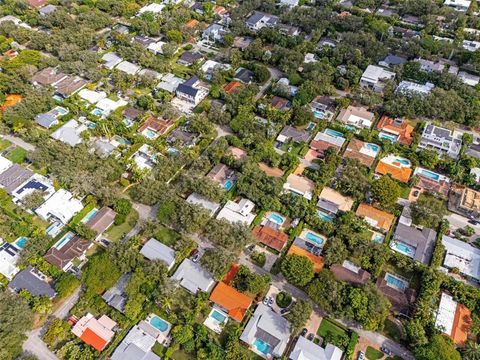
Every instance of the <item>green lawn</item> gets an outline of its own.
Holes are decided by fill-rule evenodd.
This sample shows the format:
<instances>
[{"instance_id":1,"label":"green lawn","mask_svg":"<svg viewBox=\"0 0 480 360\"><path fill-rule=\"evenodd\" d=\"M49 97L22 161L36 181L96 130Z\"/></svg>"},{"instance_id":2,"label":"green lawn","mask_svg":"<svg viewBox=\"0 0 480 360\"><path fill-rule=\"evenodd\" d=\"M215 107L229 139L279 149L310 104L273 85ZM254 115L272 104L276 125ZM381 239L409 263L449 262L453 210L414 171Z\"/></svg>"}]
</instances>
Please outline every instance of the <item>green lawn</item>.
<instances>
[{"instance_id":1,"label":"green lawn","mask_svg":"<svg viewBox=\"0 0 480 360\"><path fill-rule=\"evenodd\" d=\"M27 152L25 149L18 147L16 147L5 156L14 163L19 164L23 163L26 158Z\"/></svg>"},{"instance_id":2,"label":"green lawn","mask_svg":"<svg viewBox=\"0 0 480 360\"><path fill-rule=\"evenodd\" d=\"M0 151L2 151L9 147L11 144L8 140L0 138Z\"/></svg>"},{"instance_id":3,"label":"green lawn","mask_svg":"<svg viewBox=\"0 0 480 360\"><path fill-rule=\"evenodd\" d=\"M132 209L132 210L128 216L127 215L126 221L122 224L116 226L116 225L112 226L107 232L108 238L112 241L118 241L132 229L138 220L138 212Z\"/></svg>"},{"instance_id":4,"label":"green lawn","mask_svg":"<svg viewBox=\"0 0 480 360\"><path fill-rule=\"evenodd\" d=\"M343 336L346 335L348 336L348 333L341 327L336 324L332 321L328 319L324 318L321 323L320 326L317 331L317 335L322 336L320 337L325 337L328 332L330 332L335 335Z\"/></svg>"},{"instance_id":5,"label":"green lawn","mask_svg":"<svg viewBox=\"0 0 480 360\"><path fill-rule=\"evenodd\" d=\"M155 234L155 238L162 243L168 246L172 247L177 241L180 237L180 234L179 234L173 230L170 229L165 227L162 227L160 231L159 231Z\"/></svg>"},{"instance_id":6,"label":"green lawn","mask_svg":"<svg viewBox=\"0 0 480 360\"><path fill-rule=\"evenodd\" d=\"M372 360L377 360L383 358L384 354L380 351L375 349L372 347L368 346L365 354L367 359Z\"/></svg>"},{"instance_id":7,"label":"green lawn","mask_svg":"<svg viewBox=\"0 0 480 360\"><path fill-rule=\"evenodd\" d=\"M390 320L386 319L384 324L384 328L383 333L388 337L397 342L400 342L402 339L402 334L400 330L396 324Z\"/></svg>"}]
</instances>

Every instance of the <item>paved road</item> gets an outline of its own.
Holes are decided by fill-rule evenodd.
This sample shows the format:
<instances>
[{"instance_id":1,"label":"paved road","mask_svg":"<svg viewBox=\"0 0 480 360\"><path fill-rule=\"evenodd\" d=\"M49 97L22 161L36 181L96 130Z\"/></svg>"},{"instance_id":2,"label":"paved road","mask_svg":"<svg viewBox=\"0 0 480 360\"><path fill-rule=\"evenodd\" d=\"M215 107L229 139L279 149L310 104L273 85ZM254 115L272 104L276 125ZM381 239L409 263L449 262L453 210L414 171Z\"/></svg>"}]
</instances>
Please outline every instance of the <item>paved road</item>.
<instances>
[{"instance_id":1,"label":"paved road","mask_svg":"<svg viewBox=\"0 0 480 360\"><path fill-rule=\"evenodd\" d=\"M480 237L480 223L479 225L475 225L468 223L469 219L465 217L458 214L453 213L445 217L449 222L452 232L459 228L465 228L467 225L471 227L475 230L475 234L474 235L470 237L470 241L474 241L476 238Z\"/></svg>"},{"instance_id":2,"label":"paved road","mask_svg":"<svg viewBox=\"0 0 480 360\"><path fill-rule=\"evenodd\" d=\"M35 146L29 143L28 143L21 139L17 137L10 135L1 135L0 133L0 137L5 139L18 146L23 148L28 151L33 151L35 150Z\"/></svg>"},{"instance_id":3,"label":"paved road","mask_svg":"<svg viewBox=\"0 0 480 360\"><path fill-rule=\"evenodd\" d=\"M270 73L270 77L263 86L260 87L260 89L255 98L255 100L257 100L261 98L268 87L269 87L273 80L277 80L281 78L283 74L281 71L275 68L269 67L268 69Z\"/></svg>"},{"instance_id":4,"label":"paved road","mask_svg":"<svg viewBox=\"0 0 480 360\"><path fill-rule=\"evenodd\" d=\"M27 333L27 340L24 342L23 347L24 352L26 353L35 355L39 360L58 360L55 354L49 350L45 343L41 339L44 327L35 329ZM52 315L60 319L65 319L68 315L72 307L75 305L79 298L81 292L81 288L79 286L74 292L59 308L55 310Z\"/></svg>"}]
</instances>

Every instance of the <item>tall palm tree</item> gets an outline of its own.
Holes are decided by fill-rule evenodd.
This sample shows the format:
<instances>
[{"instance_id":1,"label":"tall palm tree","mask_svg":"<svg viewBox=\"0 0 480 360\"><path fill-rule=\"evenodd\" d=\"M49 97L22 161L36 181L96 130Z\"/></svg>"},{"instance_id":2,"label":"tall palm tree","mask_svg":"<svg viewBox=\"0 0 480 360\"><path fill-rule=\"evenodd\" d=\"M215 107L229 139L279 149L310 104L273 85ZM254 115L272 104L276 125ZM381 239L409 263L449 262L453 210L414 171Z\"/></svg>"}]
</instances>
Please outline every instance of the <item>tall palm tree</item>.
<instances>
[{"instance_id":1,"label":"tall palm tree","mask_svg":"<svg viewBox=\"0 0 480 360\"><path fill-rule=\"evenodd\" d=\"M465 360L480 360L480 344L479 344L471 340L466 343L465 347L462 352L462 358Z\"/></svg>"},{"instance_id":2,"label":"tall palm tree","mask_svg":"<svg viewBox=\"0 0 480 360\"><path fill-rule=\"evenodd\" d=\"M162 298L160 301L161 306L167 313L171 309L172 301L173 300L169 297L165 297L167 296L163 297Z\"/></svg>"}]
</instances>

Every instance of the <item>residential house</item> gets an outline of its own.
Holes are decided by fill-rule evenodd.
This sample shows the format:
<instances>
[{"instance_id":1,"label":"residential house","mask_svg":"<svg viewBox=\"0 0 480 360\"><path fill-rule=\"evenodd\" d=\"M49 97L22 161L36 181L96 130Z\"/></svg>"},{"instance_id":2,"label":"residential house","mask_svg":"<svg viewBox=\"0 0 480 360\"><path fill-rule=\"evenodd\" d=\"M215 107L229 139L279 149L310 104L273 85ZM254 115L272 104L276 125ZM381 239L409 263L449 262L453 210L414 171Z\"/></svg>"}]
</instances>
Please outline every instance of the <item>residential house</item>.
<instances>
[{"instance_id":1,"label":"residential house","mask_svg":"<svg viewBox=\"0 0 480 360\"><path fill-rule=\"evenodd\" d=\"M231 223L235 223L239 222L244 224L248 226L252 223L256 216L256 215L253 211L255 207L254 203L248 199L244 198L240 198L237 202L229 200L218 214L217 217L218 220L224 219Z\"/></svg>"},{"instance_id":2,"label":"residential house","mask_svg":"<svg viewBox=\"0 0 480 360\"><path fill-rule=\"evenodd\" d=\"M326 37L322 37L317 44L317 48L318 50L322 50L324 48L334 48L337 46L338 42L337 40L330 38Z\"/></svg>"},{"instance_id":3,"label":"residential house","mask_svg":"<svg viewBox=\"0 0 480 360\"><path fill-rule=\"evenodd\" d=\"M467 12L472 2L471 0L445 0L444 3L445 6L447 6L451 7L456 10L460 12Z\"/></svg>"},{"instance_id":4,"label":"residential house","mask_svg":"<svg viewBox=\"0 0 480 360\"><path fill-rule=\"evenodd\" d=\"M220 185L224 190L230 190L234 183L236 179L235 175L235 171L227 166L221 163L219 163L211 169L207 176L209 178Z\"/></svg>"},{"instance_id":5,"label":"residential house","mask_svg":"<svg viewBox=\"0 0 480 360\"><path fill-rule=\"evenodd\" d=\"M276 140L279 144L283 144L291 141L299 143L306 142L308 141L310 137L310 133L307 132L303 130L299 130L292 126L288 125L286 125L281 131L277 137Z\"/></svg>"},{"instance_id":6,"label":"residential house","mask_svg":"<svg viewBox=\"0 0 480 360\"><path fill-rule=\"evenodd\" d=\"M275 313L270 307L260 303L257 307L253 315L248 322L241 335L240 340L247 344L251 350L259 354L268 358L277 357L282 357L285 351L290 338L290 326L287 320L280 315Z\"/></svg>"},{"instance_id":7,"label":"residential house","mask_svg":"<svg viewBox=\"0 0 480 360\"><path fill-rule=\"evenodd\" d=\"M330 270L334 276L337 281L342 281L347 282L353 285L358 286L364 285L371 279L371 274L362 268L357 266L353 263L345 259L342 264L334 264L330 266Z\"/></svg>"},{"instance_id":8,"label":"residential house","mask_svg":"<svg viewBox=\"0 0 480 360\"><path fill-rule=\"evenodd\" d=\"M177 87L184 82L184 80L170 73L166 73L168 74L163 75L160 82L157 84L156 89L164 90L165 91L172 93L176 91Z\"/></svg>"},{"instance_id":9,"label":"residential house","mask_svg":"<svg viewBox=\"0 0 480 360\"><path fill-rule=\"evenodd\" d=\"M213 75L214 71L219 70L227 69L231 67L227 64L223 64L213 60L208 60L201 66L200 70L204 73L207 80L211 80Z\"/></svg>"},{"instance_id":10,"label":"residential house","mask_svg":"<svg viewBox=\"0 0 480 360\"><path fill-rule=\"evenodd\" d=\"M420 64L420 70L427 73L431 73L435 72L440 73L445 69L445 63L442 61L436 61L436 62L420 58L418 58L414 60L416 63Z\"/></svg>"},{"instance_id":11,"label":"residential house","mask_svg":"<svg viewBox=\"0 0 480 360\"><path fill-rule=\"evenodd\" d=\"M130 330L126 336L117 347L111 356L111 360L159 360L162 359L151 350L157 342L159 330L155 328L149 323L143 320L142 320Z\"/></svg>"},{"instance_id":12,"label":"residential house","mask_svg":"<svg viewBox=\"0 0 480 360\"><path fill-rule=\"evenodd\" d=\"M422 133L422 137L418 145L418 149L432 149L436 151L441 155L447 155L455 160L457 158L460 152L462 144L461 135L450 130L436 126L428 121Z\"/></svg>"},{"instance_id":13,"label":"residential house","mask_svg":"<svg viewBox=\"0 0 480 360\"><path fill-rule=\"evenodd\" d=\"M480 41L476 41L464 40L462 46L465 50L472 52L474 52L480 49Z\"/></svg>"},{"instance_id":14,"label":"residential house","mask_svg":"<svg viewBox=\"0 0 480 360\"><path fill-rule=\"evenodd\" d=\"M148 48L151 44L155 44L156 41L155 40L148 37L137 35L136 35L132 37L132 42L136 42L142 45L143 47L148 49Z\"/></svg>"},{"instance_id":15,"label":"residential house","mask_svg":"<svg viewBox=\"0 0 480 360\"><path fill-rule=\"evenodd\" d=\"M342 350L335 346L329 343L323 348L314 342L306 339L304 336L299 336L292 351L289 356L289 360L341 360L343 355Z\"/></svg>"},{"instance_id":16,"label":"residential house","mask_svg":"<svg viewBox=\"0 0 480 360\"><path fill-rule=\"evenodd\" d=\"M240 161L244 160L247 156L247 152L245 150L232 146L227 147L226 156L232 156L236 161Z\"/></svg>"},{"instance_id":17,"label":"residential house","mask_svg":"<svg viewBox=\"0 0 480 360\"><path fill-rule=\"evenodd\" d=\"M188 148L194 146L199 136L195 133L191 132L184 128L180 127L176 127L171 131L169 133L166 140L169 145L177 147L181 147Z\"/></svg>"},{"instance_id":18,"label":"residential house","mask_svg":"<svg viewBox=\"0 0 480 360\"><path fill-rule=\"evenodd\" d=\"M457 184L453 184L450 191L449 195L449 199L448 208L449 210L460 214L467 217L477 217L480 212L480 193L472 189Z\"/></svg>"},{"instance_id":19,"label":"residential house","mask_svg":"<svg viewBox=\"0 0 480 360\"><path fill-rule=\"evenodd\" d=\"M300 27L284 24L277 24L275 27L278 31L281 34L292 37L300 35L301 31ZM293 0L295 1L297 0Z\"/></svg>"},{"instance_id":20,"label":"residential house","mask_svg":"<svg viewBox=\"0 0 480 360\"><path fill-rule=\"evenodd\" d=\"M413 137L414 127L407 121L401 118L392 119L385 115L382 116L377 125L377 128L380 132L378 138L388 140L394 142L398 142L403 145L410 146L413 141Z\"/></svg>"},{"instance_id":21,"label":"residential house","mask_svg":"<svg viewBox=\"0 0 480 360\"><path fill-rule=\"evenodd\" d=\"M251 37L237 37L239 36L235 37L233 45L233 48L238 48L241 50L245 50L251 43L254 39Z\"/></svg>"},{"instance_id":22,"label":"residential house","mask_svg":"<svg viewBox=\"0 0 480 360\"><path fill-rule=\"evenodd\" d=\"M117 326L117 323L107 316L103 314L98 320L91 314L89 313L78 320L72 328L72 333L81 339L85 343L91 346L98 351L101 352L113 338L116 333L112 330Z\"/></svg>"},{"instance_id":23,"label":"residential house","mask_svg":"<svg viewBox=\"0 0 480 360\"><path fill-rule=\"evenodd\" d=\"M56 292L53 286L50 285L45 275L36 269L31 266L26 266L28 267L16 274L12 281L10 281L8 285L11 290L18 292L22 290L26 290L32 295L38 297L43 296L50 299L54 298L56 296Z\"/></svg>"},{"instance_id":24,"label":"residential house","mask_svg":"<svg viewBox=\"0 0 480 360\"><path fill-rule=\"evenodd\" d=\"M83 100L89 103L90 104L95 104L101 100L106 98L107 96L106 92L102 91L95 91L88 89L84 88L78 92L78 96Z\"/></svg>"},{"instance_id":25,"label":"residential house","mask_svg":"<svg viewBox=\"0 0 480 360\"><path fill-rule=\"evenodd\" d=\"M19 252L21 251L21 247L14 243L4 242L0 247L0 274L1 274L8 279L11 280L20 270L16 265L19 258Z\"/></svg>"},{"instance_id":26,"label":"residential house","mask_svg":"<svg viewBox=\"0 0 480 360\"><path fill-rule=\"evenodd\" d=\"M122 113L124 120L126 120L130 123L131 123L139 121L143 113L143 112L133 107L126 107L122 112Z\"/></svg>"},{"instance_id":27,"label":"residential house","mask_svg":"<svg viewBox=\"0 0 480 360\"><path fill-rule=\"evenodd\" d=\"M76 119L71 119L59 128L53 132L50 136L51 137L56 140L61 141L70 146L73 147L79 144L83 141L81 135L82 132L87 130L89 128L85 124L79 123Z\"/></svg>"},{"instance_id":28,"label":"residential house","mask_svg":"<svg viewBox=\"0 0 480 360\"><path fill-rule=\"evenodd\" d=\"M329 121L333 118L337 111L337 107L335 99L329 96L316 96L310 104L310 106L315 117L320 120L324 120Z\"/></svg>"},{"instance_id":29,"label":"residential house","mask_svg":"<svg viewBox=\"0 0 480 360\"><path fill-rule=\"evenodd\" d=\"M369 65L364 72L360 80L360 86L368 88L378 93L382 93L386 85L389 80L393 80L395 77L395 73L387 70L381 67L373 65Z\"/></svg>"},{"instance_id":30,"label":"residential house","mask_svg":"<svg viewBox=\"0 0 480 360\"><path fill-rule=\"evenodd\" d=\"M273 96L271 100L270 101L269 105L279 111L285 111L289 110L292 106L292 103L287 99L277 96Z\"/></svg>"},{"instance_id":31,"label":"residential house","mask_svg":"<svg viewBox=\"0 0 480 360\"><path fill-rule=\"evenodd\" d=\"M27 0L28 4L33 7L38 8L40 8L46 4L47 4L48 0Z\"/></svg>"},{"instance_id":32,"label":"residential house","mask_svg":"<svg viewBox=\"0 0 480 360\"><path fill-rule=\"evenodd\" d=\"M443 267L450 269L456 269L465 278L475 283L480 283L480 249L469 244L461 240L455 239L444 234L441 241L445 248L445 257L443 261Z\"/></svg>"},{"instance_id":33,"label":"residential house","mask_svg":"<svg viewBox=\"0 0 480 360\"><path fill-rule=\"evenodd\" d=\"M299 5L299 0L280 0L280 6L286 7L291 9Z\"/></svg>"},{"instance_id":34,"label":"residential house","mask_svg":"<svg viewBox=\"0 0 480 360\"><path fill-rule=\"evenodd\" d=\"M323 269L324 265L324 260L322 256L321 257L323 247L326 242L326 238L321 235L314 232L310 230L304 229L300 235L301 236L296 237L294 241L290 247L287 253L288 255L292 255L292 254L305 257L311 261L313 265L313 272L318 273Z\"/></svg>"},{"instance_id":35,"label":"residential house","mask_svg":"<svg viewBox=\"0 0 480 360\"><path fill-rule=\"evenodd\" d=\"M246 19L245 24L251 31L257 31L263 28L264 27L272 27L276 25L279 21L279 18L276 16L257 11L255 11Z\"/></svg>"},{"instance_id":36,"label":"residential house","mask_svg":"<svg viewBox=\"0 0 480 360\"><path fill-rule=\"evenodd\" d=\"M297 175L292 173L288 176L285 184L283 185L283 189L287 191L287 192L291 192L302 196L308 200L312 199L315 188L315 183L309 179L305 177Z\"/></svg>"},{"instance_id":37,"label":"residential house","mask_svg":"<svg viewBox=\"0 0 480 360\"><path fill-rule=\"evenodd\" d=\"M289 79L284 77L278 80L276 84L276 88L281 90L281 92L284 92L288 94L293 97L297 94L298 88L298 86L291 85Z\"/></svg>"},{"instance_id":38,"label":"residential house","mask_svg":"<svg viewBox=\"0 0 480 360\"><path fill-rule=\"evenodd\" d=\"M62 80L68 77L66 73L59 72L57 68L49 67L43 69L35 74L33 76L30 80L34 85L49 86L53 87Z\"/></svg>"},{"instance_id":39,"label":"residential house","mask_svg":"<svg viewBox=\"0 0 480 360\"><path fill-rule=\"evenodd\" d=\"M0 24L4 22L11 22L16 26L21 27L25 29L31 30L32 28L27 24L18 18L14 16L10 15L7 15L0 18Z\"/></svg>"},{"instance_id":40,"label":"residential house","mask_svg":"<svg viewBox=\"0 0 480 360\"><path fill-rule=\"evenodd\" d=\"M176 91L176 96L182 100L186 101L196 106L207 97L209 91L207 85L201 82L195 75L188 80L183 83L178 85Z\"/></svg>"},{"instance_id":41,"label":"residential house","mask_svg":"<svg viewBox=\"0 0 480 360\"><path fill-rule=\"evenodd\" d=\"M440 195L447 197L450 187L450 179L445 176L421 167L417 167L414 172L413 175L418 177L418 182L414 185L414 189Z\"/></svg>"},{"instance_id":42,"label":"residential house","mask_svg":"<svg viewBox=\"0 0 480 360\"><path fill-rule=\"evenodd\" d=\"M187 197L186 202L192 205L198 206L204 209L205 210L207 210L210 216L214 216L220 207L220 204L212 201L197 193L193 192Z\"/></svg>"},{"instance_id":43,"label":"residential house","mask_svg":"<svg viewBox=\"0 0 480 360\"><path fill-rule=\"evenodd\" d=\"M186 51L182 53L177 62L179 64L186 66L190 66L197 62L198 61L204 57L201 54L197 52Z\"/></svg>"},{"instance_id":44,"label":"residential house","mask_svg":"<svg viewBox=\"0 0 480 360\"><path fill-rule=\"evenodd\" d=\"M94 216L89 219L85 222L85 226L93 231L97 234L96 239L98 240L101 235L114 223L115 218L117 214L114 210L108 207L104 206L100 210L96 212Z\"/></svg>"},{"instance_id":45,"label":"residential house","mask_svg":"<svg viewBox=\"0 0 480 360\"><path fill-rule=\"evenodd\" d=\"M410 288L407 280L398 275L386 272L384 276L379 277L376 283L377 288L385 295L392 305L392 311L406 315L409 315L415 304L416 298L416 291L412 288Z\"/></svg>"},{"instance_id":46,"label":"residential house","mask_svg":"<svg viewBox=\"0 0 480 360\"><path fill-rule=\"evenodd\" d=\"M156 55L162 55L163 53L164 44L165 46L167 43L162 41L158 41L156 42L150 43L147 47L147 49L151 52Z\"/></svg>"},{"instance_id":47,"label":"residential house","mask_svg":"<svg viewBox=\"0 0 480 360\"><path fill-rule=\"evenodd\" d=\"M162 12L166 5L162 3L163 4L155 3L151 3L149 4L144 6L138 11L137 16L141 16L142 14L147 13L158 14Z\"/></svg>"},{"instance_id":48,"label":"residential house","mask_svg":"<svg viewBox=\"0 0 480 360\"><path fill-rule=\"evenodd\" d=\"M102 296L103 300L110 306L122 313L124 313L126 304L128 299L126 292L125 294L125 289L131 277L131 273L124 273L119 279L114 286L107 290Z\"/></svg>"},{"instance_id":49,"label":"residential house","mask_svg":"<svg viewBox=\"0 0 480 360\"><path fill-rule=\"evenodd\" d=\"M91 241L84 239L79 236L72 233L68 233L63 237L47 251L44 257L46 261L60 269L66 271L72 266L75 259L84 260L86 251L94 244Z\"/></svg>"},{"instance_id":50,"label":"residential house","mask_svg":"<svg viewBox=\"0 0 480 360\"><path fill-rule=\"evenodd\" d=\"M377 209L370 205L362 203L358 207L356 212L356 216L364 219L368 224L374 228L383 232L388 232L393 224L395 217L394 215L384 211Z\"/></svg>"},{"instance_id":51,"label":"residential house","mask_svg":"<svg viewBox=\"0 0 480 360\"><path fill-rule=\"evenodd\" d=\"M355 138L352 138L345 151L344 157L358 160L362 164L370 168L373 164L377 156L381 149L379 145L371 143L367 143L362 141Z\"/></svg>"},{"instance_id":52,"label":"residential house","mask_svg":"<svg viewBox=\"0 0 480 360\"><path fill-rule=\"evenodd\" d=\"M49 4L40 9L39 12L40 16L44 17L56 11L57 7L55 5Z\"/></svg>"},{"instance_id":53,"label":"residential house","mask_svg":"<svg viewBox=\"0 0 480 360\"><path fill-rule=\"evenodd\" d=\"M208 41L218 42L222 42L223 38L227 31L224 26L214 23L207 27L202 33L202 39Z\"/></svg>"},{"instance_id":54,"label":"residential house","mask_svg":"<svg viewBox=\"0 0 480 360\"><path fill-rule=\"evenodd\" d=\"M60 122L55 117L47 113L43 113L45 114L40 114L36 115L35 120L36 123L41 126L47 129L49 129L54 126L55 126Z\"/></svg>"},{"instance_id":55,"label":"residential house","mask_svg":"<svg viewBox=\"0 0 480 360\"><path fill-rule=\"evenodd\" d=\"M52 181L41 175L34 173L30 178L16 188L11 194L15 203L21 203L24 198L30 195L34 192L37 191L41 192L43 197L45 200L52 195L55 191L54 186Z\"/></svg>"},{"instance_id":56,"label":"residential house","mask_svg":"<svg viewBox=\"0 0 480 360\"><path fill-rule=\"evenodd\" d=\"M242 293L228 285L223 282L218 282L216 286L210 295L209 301L210 300L223 311L229 315L233 319L241 323L252 303L252 299L246 295Z\"/></svg>"},{"instance_id":57,"label":"residential house","mask_svg":"<svg viewBox=\"0 0 480 360\"><path fill-rule=\"evenodd\" d=\"M108 69L111 70L116 66L124 60L114 52L108 52L102 56L102 60L104 61L104 65L103 66Z\"/></svg>"},{"instance_id":58,"label":"residential house","mask_svg":"<svg viewBox=\"0 0 480 360\"><path fill-rule=\"evenodd\" d=\"M96 102L96 107L92 113L97 116L107 117L111 112L112 112L118 109L127 105L128 103L127 101L123 99L119 99L116 101L112 100L108 98L103 98L105 99L101 99L97 104Z\"/></svg>"},{"instance_id":59,"label":"residential house","mask_svg":"<svg viewBox=\"0 0 480 360\"><path fill-rule=\"evenodd\" d=\"M317 208L331 216L335 215L339 212L345 212L350 211L352 207L354 202L351 197L344 196L337 191L329 187L324 187L319 197L317 204Z\"/></svg>"},{"instance_id":60,"label":"residential house","mask_svg":"<svg viewBox=\"0 0 480 360\"><path fill-rule=\"evenodd\" d=\"M238 89L242 86L242 83L238 81L231 81L223 86L223 89L226 93L231 94L232 94Z\"/></svg>"},{"instance_id":61,"label":"residential house","mask_svg":"<svg viewBox=\"0 0 480 360\"><path fill-rule=\"evenodd\" d=\"M450 337L457 346L463 347L468 339L469 333L473 323L470 310L464 305L456 302L451 295L450 295L442 291L438 308L435 319L435 328Z\"/></svg>"},{"instance_id":62,"label":"residential house","mask_svg":"<svg viewBox=\"0 0 480 360\"><path fill-rule=\"evenodd\" d=\"M8 159L0 155L0 175L2 174L11 167L13 166L13 162ZM2 184L7 184L10 182L6 182L7 179L2 179L0 183L0 186L3 187L5 186ZM17 164L15 165L20 166L20 168L24 169L24 168ZM17 187L15 187L11 189L13 190ZM32 174L33 174L33 172L29 172Z\"/></svg>"},{"instance_id":63,"label":"residential house","mask_svg":"<svg viewBox=\"0 0 480 360\"><path fill-rule=\"evenodd\" d=\"M60 189L50 197L39 207L35 209L35 213L43 220L47 221L56 220L60 221L63 224L67 224L75 214L82 210L83 208L81 201L74 198L72 194L68 190Z\"/></svg>"},{"instance_id":64,"label":"residential house","mask_svg":"<svg viewBox=\"0 0 480 360\"><path fill-rule=\"evenodd\" d=\"M254 73L250 70L245 68L240 67L236 72L233 79L245 84L249 84L253 81L254 77Z\"/></svg>"},{"instance_id":65,"label":"residential house","mask_svg":"<svg viewBox=\"0 0 480 360\"><path fill-rule=\"evenodd\" d=\"M155 239L152 238L146 242L143 246L140 252L143 256L149 260L160 260L166 264L168 270L171 270L175 264L176 255L174 250Z\"/></svg>"},{"instance_id":66,"label":"residential house","mask_svg":"<svg viewBox=\"0 0 480 360\"><path fill-rule=\"evenodd\" d=\"M132 76L137 74L140 70L140 68L139 66L128 61L125 61L125 60L116 65L115 69L122 72Z\"/></svg>"},{"instance_id":67,"label":"residential house","mask_svg":"<svg viewBox=\"0 0 480 360\"><path fill-rule=\"evenodd\" d=\"M369 129L372 125L374 117L374 113L371 112L366 109L367 108L350 105L345 109L341 110L337 117L337 121L339 121L347 125L350 125L358 128L362 128Z\"/></svg>"},{"instance_id":68,"label":"residential house","mask_svg":"<svg viewBox=\"0 0 480 360\"><path fill-rule=\"evenodd\" d=\"M313 156L319 158L323 158L327 149L333 148L337 154L341 149L346 140L341 133L327 128L324 132L318 132L310 143L310 147Z\"/></svg>"},{"instance_id":69,"label":"residential house","mask_svg":"<svg viewBox=\"0 0 480 360\"><path fill-rule=\"evenodd\" d=\"M173 120L168 120L156 117L152 115L136 130L147 138L153 140L165 134L174 124Z\"/></svg>"},{"instance_id":70,"label":"residential house","mask_svg":"<svg viewBox=\"0 0 480 360\"><path fill-rule=\"evenodd\" d=\"M70 96L74 94L87 85L87 81L77 76L71 76L61 72L59 72L57 68L48 67L38 72L31 78L31 82L35 85L48 86L52 86L54 89L56 94L64 98L68 98Z\"/></svg>"},{"instance_id":71,"label":"residential house","mask_svg":"<svg viewBox=\"0 0 480 360\"><path fill-rule=\"evenodd\" d=\"M407 183L412 173L411 162L407 159L397 156L390 154L380 160L374 172L380 175L386 175L390 176L394 179L404 183Z\"/></svg>"},{"instance_id":72,"label":"residential house","mask_svg":"<svg viewBox=\"0 0 480 360\"><path fill-rule=\"evenodd\" d=\"M25 168L18 164L13 164L8 160L2 157L3 161L2 162L5 168L0 175L0 187L4 189L8 194L12 195L15 190L33 176L34 174L32 171Z\"/></svg>"},{"instance_id":73,"label":"residential house","mask_svg":"<svg viewBox=\"0 0 480 360\"><path fill-rule=\"evenodd\" d=\"M255 238L261 243L279 252L284 248L288 241L288 235L283 232L279 230L279 226L274 226L277 224L272 224L272 222L267 222L266 224L262 224L258 225L254 228L252 233Z\"/></svg>"},{"instance_id":74,"label":"residential house","mask_svg":"<svg viewBox=\"0 0 480 360\"><path fill-rule=\"evenodd\" d=\"M414 95L424 96L428 95L435 86L431 83L427 82L426 84L420 84L406 80L402 80L398 85L395 91L395 93L405 96L409 96Z\"/></svg>"},{"instance_id":75,"label":"residential house","mask_svg":"<svg viewBox=\"0 0 480 360\"><path fill-rule=\"evenodd\" d=\"M384 67L391 68L395 66L400 66L406 63L407 59L402 57L390 54L378 63L379 65Z\"/></svg>"},{"instance_id":76,"label":"residential house","mask_svg":"<svg viewBox=\"0 0 480 360\"><path fill-rule=\"evenodd\" d=\"M480 82L480 76L474 75L464 71L460 71L458 74L458 78L465 84L473 87L477 86Z\"/></svg>"},{"instance_id":77,"label":"residential house","mask_svg":"<svg viewBox=\"0 0 480 360\"><path fill-rule=\"evenodd\" d=\"M420 230L414 227L404 225L400 223L397 226L393 235L393 239L390 243L390 248L395 251L407 256L415 260L427 265L429 264L434 249L436 236L437 234L434 230L427 228Z\"/></svg>"},{"instance_id":78,"label":"residential house","mask_svg":"<svg viewBox=\"0 0 480 360\"><path fill-rule=\"evenodd\" d=\"M180 265L175 272L171 278L171 280L179 282L182 287L194 294L195 294L199 291L210 292L213 287L215 283L213 277L198 264L193 262L189 259L185 259Z\"/></svg>"},{"instance_id":79,"label":"residential house","mask_svg":"<svg viewBox=\"0 0 480 360\"><path fill-rule=\"evenodd\" d=\"M137 151L137 152L133 154L131 158L137 167L141 170L147 169L148 170L152 170L156 165L156 154L153 152L151 147L147 144L143 144Z\"/></svg>"}]
</instances>

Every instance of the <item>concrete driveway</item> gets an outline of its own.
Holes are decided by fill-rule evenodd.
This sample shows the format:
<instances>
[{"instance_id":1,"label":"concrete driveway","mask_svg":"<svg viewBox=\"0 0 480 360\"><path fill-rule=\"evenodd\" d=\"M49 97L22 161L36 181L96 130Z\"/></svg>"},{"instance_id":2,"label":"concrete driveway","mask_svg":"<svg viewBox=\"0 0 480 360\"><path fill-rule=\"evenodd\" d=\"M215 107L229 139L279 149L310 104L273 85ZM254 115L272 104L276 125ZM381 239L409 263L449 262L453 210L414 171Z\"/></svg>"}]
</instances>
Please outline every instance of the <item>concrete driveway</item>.
<instances>
[{"instance_id":1,"label":"concrete driveway","mask_svg":"<svg viewBox=\"0 0 480 360\"><path fill-rule=\"evenodd\" d=\"M473 242L476 238L480 237L480 223L479 225L475 225L468 223L469 219L465 217L458 214L452 213L451 214L445 217L445 219L449 221L450 226L450 230L453 232L458 229L461 228L465 228L467 225L471 227L475 230L475 234L468 239Z\"/></svg>"}]
</instances>

